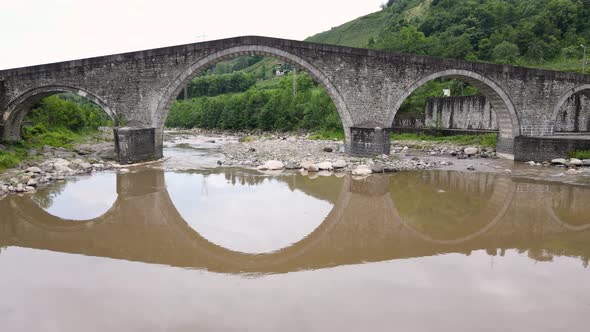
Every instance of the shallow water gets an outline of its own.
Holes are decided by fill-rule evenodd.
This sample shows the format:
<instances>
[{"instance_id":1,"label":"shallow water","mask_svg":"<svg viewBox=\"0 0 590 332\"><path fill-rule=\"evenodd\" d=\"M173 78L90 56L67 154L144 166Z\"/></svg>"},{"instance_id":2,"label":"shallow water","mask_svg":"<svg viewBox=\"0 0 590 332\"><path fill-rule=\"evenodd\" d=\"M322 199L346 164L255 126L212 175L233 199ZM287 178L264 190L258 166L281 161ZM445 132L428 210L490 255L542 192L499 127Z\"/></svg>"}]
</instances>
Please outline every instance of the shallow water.
<instances>
[{"instance_id":1,"label":"shallow water","mask_svg":"<svg viewBox=\"0 0 590 332\"><path fill-rule=\"evenodd\" d=\"M60 183L30 196L9 196L0 201L0 323L3 331L193 331L197 330L314 331L554 331L587 331L590 308L590 187L512 179L501 174L442 171L407 172L361 179L329 177L308 178L292 172L270 177L252 170L220 168L184 171L167 166L145 168L126 174L104 173Z\"/></svg>"}]
</instances>

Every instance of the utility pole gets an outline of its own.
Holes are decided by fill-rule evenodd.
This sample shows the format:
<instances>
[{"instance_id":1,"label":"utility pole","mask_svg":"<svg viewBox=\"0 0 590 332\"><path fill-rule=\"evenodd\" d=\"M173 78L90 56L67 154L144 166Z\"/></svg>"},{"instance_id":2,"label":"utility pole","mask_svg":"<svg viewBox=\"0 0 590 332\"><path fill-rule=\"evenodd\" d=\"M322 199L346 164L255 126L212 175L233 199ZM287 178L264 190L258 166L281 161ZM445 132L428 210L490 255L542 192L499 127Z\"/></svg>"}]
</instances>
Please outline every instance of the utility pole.
<instances>
[{"instance_id":1,"label":"utility pole","mask_svg":"<svg viewBox=\"0 0 590 332\"><path fill-rule=\"evenodd\" d=\"M583 49L583 58L582 67L582 71L583 75L585 73L586 63L586 46L582 44L580 45Z\"/></svg>"}]
</instances>

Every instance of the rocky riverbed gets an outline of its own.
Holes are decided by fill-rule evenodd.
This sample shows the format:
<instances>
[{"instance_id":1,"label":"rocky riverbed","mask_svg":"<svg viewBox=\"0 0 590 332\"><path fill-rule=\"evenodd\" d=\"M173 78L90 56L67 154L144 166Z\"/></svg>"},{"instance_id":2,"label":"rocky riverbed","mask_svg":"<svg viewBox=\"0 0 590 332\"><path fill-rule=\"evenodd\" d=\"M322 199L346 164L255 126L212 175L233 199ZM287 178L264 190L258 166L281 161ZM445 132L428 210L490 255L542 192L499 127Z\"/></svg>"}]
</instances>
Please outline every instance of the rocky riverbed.
<instances>
[{"instance_id":1,"label":"rocky riverbed","mask_svg":"<svg viewBox=\"0 0 590 332\"><path fill-rule=\"evenodd\" d=\"M95 141L77 145L74 149L57 148L46 146L39 150L33 149L28 152L30 159L24 162L16 168L7 170L0 175L0 196L10 193L33 193L39 188L46 186L56 181L62 181L69 177L89 174L96 172L115 169L116 164L114 160L115 156L113 142L105 141Z\"/></svg>"},{"instance_id":2,"label":"rocky riverbed","mask_svg":"<svg viewBox=\"0 0 590 332\"><path fill-rule=\"evenodd\" d=\"M192 157L173 152L163 166L170 169L181 169L207 167L200 164L184 164L187 158L197 158L205 160L212 166L256 168L262 172L276 173L285 170L300 171L310 176L351 173L355 176L367 176L373 173L383 173L414 170L441 169L461 171L475 171L504 173L513 176L590 185L590 160L566 159L557 159L543 163L515 163L497 158L493 149L476 146L464 146L442 142L408 141L392 142L391 154L367 158L350 157L345 154L343 142L331 140L311 140L305 135L284 135L280 134L248 135L230 134L218 131L193 130L189 131L169 131L165 133L165 146L168 151L185 148L195 149L195 143L201 154ZM111 171L126 172L130 171L115 163L113 141L95 141L77 145L73 150L49 147L29 152L31 158L15 169L8 170L0 175L0 197L9 193L33 193L39 188L72 176L86 175L94 172Z\"/></svg>"}]
</instances>

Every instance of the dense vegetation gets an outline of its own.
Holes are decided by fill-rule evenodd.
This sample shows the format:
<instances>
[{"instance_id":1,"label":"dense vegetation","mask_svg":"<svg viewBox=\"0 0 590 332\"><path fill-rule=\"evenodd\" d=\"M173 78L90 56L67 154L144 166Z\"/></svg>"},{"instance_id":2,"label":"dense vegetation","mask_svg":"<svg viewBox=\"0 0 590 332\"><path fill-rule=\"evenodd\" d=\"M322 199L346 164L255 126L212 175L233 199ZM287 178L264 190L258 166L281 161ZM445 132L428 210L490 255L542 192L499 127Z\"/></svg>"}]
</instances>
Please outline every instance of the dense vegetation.
<instances>
[{"instance_id":1,"label":"dense vegetation","mask_svg":"<svg viewBox=\"0 0 590 332\"><path fill-rule=\"evenodd\" d=\"M44 99L33 109L27 114L26 121L32 122L32 126L23 127L23 140L12 144L4 143L8 147L0 150L0 172L7 168L14 167L24 159L28 157L28 151L32 149L39 149L44 146L61 147L71 148L73 143L95 131L101 126L113 125L109 117L96 105L77 95L63 94L64 95L51 96Z\"/></svg>"},{"instance_id":2,"label":"dense vegetation","mask_svg":"<svg viewBox=\"0 0 590 332\"><path fill-rule=\"evenodd\" d=\"M310 41L379 49L408 53L464 59L550 68L562 70L581 70L582 46L590 40L590 2L578 0L389 0L380 12L365 16L323 33L310 37Z\"/></svg>"},{"instance_id":3,"label":"dense vegetation","mask_svg":"<svg viewBox=\"0 0 590 332\"><path fill-rule=\"evenodd\" d=\"M177 100L174 104L166 122L167 127L196 128L217 128L233 130L253 129L287 131L292 131L300 129L311 130L341 130L341 123L335 107L326 91L317 85L309 75L304 73L295 75L291 73L286 76L260 81L243 92L228 94L202 93L206 91L219 91L215 89L202 89L202 92L193 94L193 98L189 100ZM214 81L221 76L204 76L193 81L209 80ZM230 74L231 77L251 77L246 74Z\"/></svg>"}]
</instances>

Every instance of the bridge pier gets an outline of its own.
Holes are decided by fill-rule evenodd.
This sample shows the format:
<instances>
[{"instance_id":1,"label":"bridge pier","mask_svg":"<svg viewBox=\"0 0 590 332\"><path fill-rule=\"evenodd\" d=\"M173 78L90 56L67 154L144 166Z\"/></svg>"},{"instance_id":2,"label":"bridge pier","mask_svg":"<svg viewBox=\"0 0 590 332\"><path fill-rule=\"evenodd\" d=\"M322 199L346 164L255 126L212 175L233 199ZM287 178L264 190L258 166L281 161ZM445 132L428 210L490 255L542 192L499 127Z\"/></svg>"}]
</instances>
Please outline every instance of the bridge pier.
<instances>
[{"instance_id":1,"label":"bridge pier","mask_svg":"<svg viewBox=\"0 0 590 332\"><path fill-rule=\"evenodd\" d=\"M357 157L372 157L385 154L389 156L391 148L391 141L390 136L391 132L391 128L382 128L377 125L363 125L350 128L350 145L346 147L347 154Z\"/></svg>"},{"instance_id":2,"label":"bridge pier","mask_svg":"<svg viewBox=\"0 0 590 332\"><path fill-rule=\"evenodd\" d=\"M114 129L115 149L119 163L122 164L130 164L160 159L163 154L163 149L161 135L157 135L162 131L155 128L136 126L127 126Z\"/></svg>"}]
</instances>

